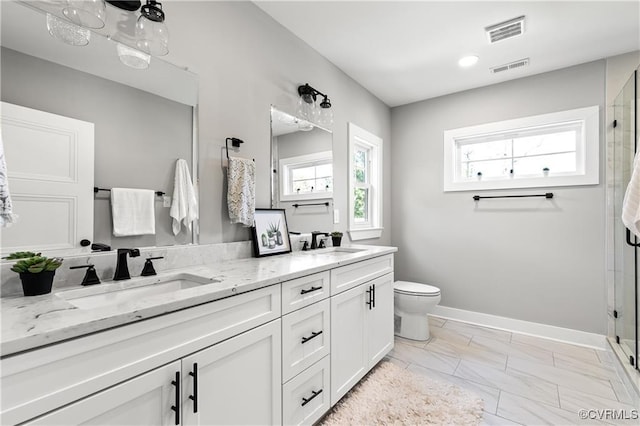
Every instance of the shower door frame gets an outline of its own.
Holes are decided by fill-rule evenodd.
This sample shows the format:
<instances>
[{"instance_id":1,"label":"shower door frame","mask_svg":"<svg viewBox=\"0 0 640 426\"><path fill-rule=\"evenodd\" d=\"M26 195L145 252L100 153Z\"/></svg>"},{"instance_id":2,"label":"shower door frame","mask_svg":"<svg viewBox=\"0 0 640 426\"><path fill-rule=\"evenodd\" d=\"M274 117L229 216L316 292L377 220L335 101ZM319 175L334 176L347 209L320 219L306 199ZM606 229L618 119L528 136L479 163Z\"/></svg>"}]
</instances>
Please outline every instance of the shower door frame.
<instances>
[{"instance_id":1,"label":"shower door frame","mask_svg":"<svg viewBox=\"0 0 640 426\"><path fill-rule=\"evenodd\" d=\"M622 225L626 235L621 235L617 231L614 236L614 261L616 265L614 273L614 303L613 310L615 339L621 350L627 357L627 361L635 370L640 370L638 365L639 345L638 317L639 313L638 282L640 271L638 251L640 244L638 238L634 235L632 240L630 231ZM635 70L615 99L614 104L613 140L614 150L621 150L614 154L614 192L618 193L614 200L615 221L620 221L620 209L615 207L621 204L620 194L624 192L633 169L633 162L638 149L638 127L640 119L640 112L638 106L638 78L639 70ZM629 152L631 158L625 158L625 149L630 150L631 146L625 147L626 136L633 138L633 153ZM633 263L629 262L625 255L630 255L629 250L633 250ZM633 90L629 93L624 93L630 83L633 83ZM628 295L630 288L632 292L631 301L622 298ZM626 282L630 280L630 269L633 269L633 282ZM633 130L628 136L625 132L630 125ZM624 175L625 166L629 166L627 176ZM631 108L626 116L625 108ZM631 321L627 321L630 315L634 316ZM630 332L626 329L630 327L634 329ZM627 117L629 123L622 119ZM619 173L623 177L618 180Z\"/></svg>"}]
</instances>

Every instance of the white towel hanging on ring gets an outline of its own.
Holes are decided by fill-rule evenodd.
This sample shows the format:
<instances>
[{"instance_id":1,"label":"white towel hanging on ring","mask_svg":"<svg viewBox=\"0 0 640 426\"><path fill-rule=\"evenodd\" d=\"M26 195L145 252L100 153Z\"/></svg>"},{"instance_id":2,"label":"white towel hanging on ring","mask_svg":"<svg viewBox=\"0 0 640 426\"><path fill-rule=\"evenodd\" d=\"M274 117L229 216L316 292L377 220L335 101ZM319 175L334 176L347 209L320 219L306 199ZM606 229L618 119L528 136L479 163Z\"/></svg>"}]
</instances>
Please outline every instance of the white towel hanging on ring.
<instances>
[{"instance_id":1,"label":"white towel hanging on ring","mask_svg":"<svg viewBox=\"0 0 640 426\"><path fill-rule=\"evenodd\" d=\"M169 216L172 217L172 229L175 236L179 233L183 224L188 231L191 231L193 222L198 219L198 202L196 192L192 182L187 162L183 159L177 159L174 181L173 198Z\"/></svg>"}]
</instances>

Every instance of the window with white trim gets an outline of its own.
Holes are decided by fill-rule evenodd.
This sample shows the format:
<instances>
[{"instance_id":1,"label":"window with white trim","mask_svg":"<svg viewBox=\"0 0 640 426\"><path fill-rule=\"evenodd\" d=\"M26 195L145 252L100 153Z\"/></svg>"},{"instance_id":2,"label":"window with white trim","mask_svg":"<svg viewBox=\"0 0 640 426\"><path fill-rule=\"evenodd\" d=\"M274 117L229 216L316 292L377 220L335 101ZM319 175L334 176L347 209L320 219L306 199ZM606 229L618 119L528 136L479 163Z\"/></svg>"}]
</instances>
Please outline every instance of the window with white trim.
<instances>
[{"instance_id":1,"label":"window with white trim","mask_svg":"<svg viewBox=\"0 0 640 426\"><path fill-rule=\"evenodd\" d=\"M349 122L349 232L351 240L357 240L381 237L382 231L382 139Z\"/></svg>"},{"instance_id":2,"label":"window with white trim","mask_svg":"<svg viewBox=\"0 0 640 426\"><path fill-rule=\"evenodd\" d=\"M444 191L452 191L479 189L498 189L597 184L599 180L599 108L596 106L572 110L445 131L444 136Z\"/></svg>"},{"instance_id":3,"label":"window with white trim","mask_svg":"<svg viewBox=\"0 0 640 426\"><path fill-rule=\"evenodd\" d=\"M332 151L326 151L305 155L280 159L280 175L281 177L280 200L284 201L327 198L331 198L333 191L333 168Z\"/></svg>"}]
</instances>

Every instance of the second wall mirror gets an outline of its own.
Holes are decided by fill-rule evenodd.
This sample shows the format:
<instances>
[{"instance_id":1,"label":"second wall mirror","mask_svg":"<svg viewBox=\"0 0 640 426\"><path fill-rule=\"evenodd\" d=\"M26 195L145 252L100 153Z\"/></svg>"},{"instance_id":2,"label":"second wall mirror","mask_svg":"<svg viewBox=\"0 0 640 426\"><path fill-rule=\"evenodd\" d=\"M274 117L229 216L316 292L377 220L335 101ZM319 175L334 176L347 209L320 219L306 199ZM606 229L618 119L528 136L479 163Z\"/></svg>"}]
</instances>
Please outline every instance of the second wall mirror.
<instances>
[{"instance_id":1,"label":"second wall mirror","mask_svg":"<svg viewBox=\"0 0 640 426\"><path fill-rule=\"evenodd\" d=\"M271 208L282 208L286 210L290 231L307 233L316 230L326 232L330 231L332 226L333 198L333 140L331 131L272 107L271 112L271 163L272 169L271 192Z\"/></svg>"}]
</instances>

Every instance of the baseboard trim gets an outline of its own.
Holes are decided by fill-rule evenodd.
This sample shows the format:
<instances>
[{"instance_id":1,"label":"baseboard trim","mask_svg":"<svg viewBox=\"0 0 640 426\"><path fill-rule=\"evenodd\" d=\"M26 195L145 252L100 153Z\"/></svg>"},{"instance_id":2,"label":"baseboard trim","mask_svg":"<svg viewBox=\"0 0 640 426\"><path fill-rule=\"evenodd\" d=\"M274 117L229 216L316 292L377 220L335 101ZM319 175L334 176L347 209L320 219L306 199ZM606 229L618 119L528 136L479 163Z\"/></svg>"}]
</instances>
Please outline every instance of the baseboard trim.
<instances>
[{"instance_id":1,"label":"baseboard trim","mask_svg":"<svg viewBox=\"0 0 640 426\"><path fill-rule=\"evenodd\" d=\"M472 324L534 336L566 343L588 347L600 350L606 350L607 346L606 336L577 330L521 320L504 317L443 306L437 305L431 314L442 318L465 322Z\"/></svg>"}]
</instances>

